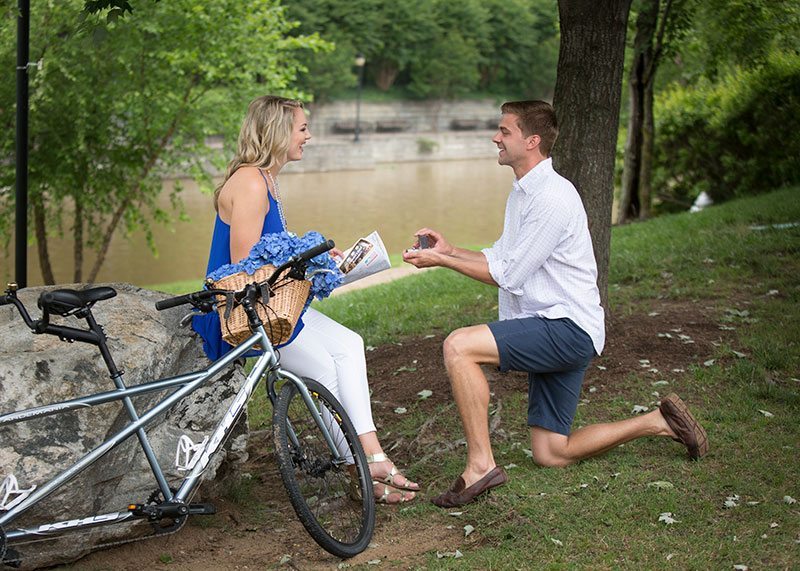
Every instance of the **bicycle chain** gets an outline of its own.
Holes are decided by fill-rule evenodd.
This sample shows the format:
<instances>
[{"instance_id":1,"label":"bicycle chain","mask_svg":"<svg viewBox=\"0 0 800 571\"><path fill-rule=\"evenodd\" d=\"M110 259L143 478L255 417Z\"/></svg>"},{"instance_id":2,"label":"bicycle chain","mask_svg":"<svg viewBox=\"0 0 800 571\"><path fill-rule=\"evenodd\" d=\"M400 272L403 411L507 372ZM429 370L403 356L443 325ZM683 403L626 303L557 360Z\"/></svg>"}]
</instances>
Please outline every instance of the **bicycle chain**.
<instances>
[{"instance_id":1,"label":"bicycle chain","mask_svg":"<svg viewBox=\"0 0 800 571\"><path fill-rule=\"evenodd\" d=\"M188 516L184 516L176 519L175 523L171 526L157 529L153 526L154 534L124 539L99 544L92 546L88 554L95 551L140 541L173 535L182 529L188 520ZM2 559L6 555L5 551L9 546L5 539L5 532L0 527L0 539L4 540L0 544L5 548L0 550L0 565L14 567L14 564L21 564L24 558L21 554L15 559ZM25 561L40 559L44 557L63 553L62 549L53 549L48 551L40 552L34 555L24 557ZM59 535L14 544L10 547L16 551L17 546L29 545L34 543L55 540L65 536ZM152 503L160 493L157 489L148 497L148 502Z\"/></svg>"}]
</instances>

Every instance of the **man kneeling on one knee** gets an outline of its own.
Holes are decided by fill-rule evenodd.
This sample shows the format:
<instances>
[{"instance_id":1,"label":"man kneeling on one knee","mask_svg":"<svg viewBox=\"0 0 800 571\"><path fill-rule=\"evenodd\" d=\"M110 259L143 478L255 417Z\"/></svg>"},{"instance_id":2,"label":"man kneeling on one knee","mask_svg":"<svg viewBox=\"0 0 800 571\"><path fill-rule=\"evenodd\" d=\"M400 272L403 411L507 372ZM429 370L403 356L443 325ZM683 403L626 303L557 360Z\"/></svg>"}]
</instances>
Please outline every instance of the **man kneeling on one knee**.
<instances>
[{"instance_id":1,"label":"man kneeling on one knee","mask_svg":"<svg viewBox=\"0 0 800 571\"><path fill-rule=\"evenodd\" d=\"M515 370L529 373L528 419L534 461L541 466L566 466L642 436L666 436L685 444L691 459L699 458L709 450L706 434L677 395L668 395L656 411L621 421L593 425L571 432L584 374L592 358L601 353L605 341L604 314L597 285L597 268L583 203L573 184L553 170L550 153L558 133L555 111L544 101L505 102L494 142L499 149L498 164L511 166L516 177L507 202L502 236L492 246L479 252L456 247L435 230L423 228L416 233L430 247L406 250L403 260L417 267L445 267L499 288L499 321L463 328L450 333L444 344L444 360L467 440L466 468L451 488L432 500L435 505L449 508L467 504L485 492L506 482L507 474L494 461L488 427L489 386L480 365L497 365L501 371Z\"/></svg>"}]
</instances>

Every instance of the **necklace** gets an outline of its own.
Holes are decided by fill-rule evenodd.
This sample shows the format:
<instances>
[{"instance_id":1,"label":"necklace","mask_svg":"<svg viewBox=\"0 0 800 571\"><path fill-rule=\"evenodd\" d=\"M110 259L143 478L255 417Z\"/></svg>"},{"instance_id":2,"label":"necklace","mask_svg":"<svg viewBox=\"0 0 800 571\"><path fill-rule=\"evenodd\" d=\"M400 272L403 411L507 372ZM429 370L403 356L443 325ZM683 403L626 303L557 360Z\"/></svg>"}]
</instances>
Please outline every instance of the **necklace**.
<instances>
[{"instance_id":1,"label":"necklace","mask_svg":"<svg viewBox=\"0 0 800 571\"><path fill-rule=\"evenodd\" d=\"M270 170L266 170L269 181L271 186L274 190L275 197L278 208L279 216L285 230L287 230L287 225L286 220L283 209L281 196L278 184L271 174Z\"/></svg>"}]
</instances>

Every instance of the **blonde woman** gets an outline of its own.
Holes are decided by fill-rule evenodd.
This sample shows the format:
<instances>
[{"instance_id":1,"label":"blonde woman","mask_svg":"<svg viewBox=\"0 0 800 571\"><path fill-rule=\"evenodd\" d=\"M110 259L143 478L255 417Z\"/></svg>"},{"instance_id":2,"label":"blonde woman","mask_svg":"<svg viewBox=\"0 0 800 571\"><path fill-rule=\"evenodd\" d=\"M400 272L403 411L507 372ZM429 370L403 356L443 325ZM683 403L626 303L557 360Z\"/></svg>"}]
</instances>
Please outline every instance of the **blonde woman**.
<instances>
[{"instance_id":1,"label":"blonde woman","mask_svg":"<svg viewBox=\"0 0 800 571\"><path fill-rule=\"evenodd\" d=\"M304 146L311 137L303 104L298 101L275 96L263 96L251 102L239 134L237 154L229 164L224 182L215 191L214 203L217 213L206 275L223 265L244 259L262 235L287 230L277 178L285 163L302 159ZM342 404L354 425L370 465L376 501L395 505L413 499L420 486L405 478L384 453L378 440L371 410L363 340L359 335L310 307L298 324L290 340L280 348L282 365L296 374L314 379L326 386ZM215 312L193 318L193 328L204 339L204 350L210 359L215 360L232 348L222 340L219 317Z\"/></svg>"}]
</instances>

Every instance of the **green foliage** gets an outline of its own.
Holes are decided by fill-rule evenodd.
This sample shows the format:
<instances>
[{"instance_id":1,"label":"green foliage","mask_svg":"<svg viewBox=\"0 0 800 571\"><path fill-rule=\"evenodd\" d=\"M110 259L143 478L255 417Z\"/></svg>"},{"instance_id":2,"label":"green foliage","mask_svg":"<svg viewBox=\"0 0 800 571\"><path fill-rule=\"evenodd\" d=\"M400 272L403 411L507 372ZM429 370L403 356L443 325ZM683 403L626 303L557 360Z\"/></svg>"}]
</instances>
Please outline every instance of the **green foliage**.
<instances>
[{"instance_id":1,"label":"green foliage","mask_svg":"<svg viewBox=\"0 0 800 571\"><path fill-rule=\"evenodd\" d=\"M736 70L725 75L716 84L705 80L690 88L676 85L660 96L657 106L657 153L654 187L660 195L687 201L705 190L716 200L762 192L777 187L800 182L800 54L773 51L763 64L750 70Z\"/></svg>"},{"instance_id":2,"label":"green foliage","mask_svg":"<svg viewBox=\"0 0 800 571\"><path fill-rule=\"evenodd\" d=\"M558 48L557 5L541 0L464 0L458 3L447 0L412 0L388 3L377 0L359 0L352 2L337 0L298 0L287 4L288 17L299 22L297 33L319 33L321 37L336 44L335 51L316 55L308 60L308 72L301 75L301 85L318 99L330 98L354 85L353 58L357 52L367 57L366 80L384 92L398 85L417 97L459 97L480 88L489 92L524 96L547 97L553 93Z\"/></svg>"},{"instance_id":3,"label":"green foliage","mask_svg":"<svg viewBox=\"0 0 800 571\"><path fill-rule=\"evenodd\" d=\"M692 82L699 77L706 77L712 80L736 67L755 67L766 61L775 49L797 52L800 47L800 5L793 0L696 0L692 18L694 24L681 50L683 63L682 76Z\"/></svg>"},{"instance_id":4,"label":"green foliage","mask_svg":"<svg viewBox=\"0 0 800 571\"><path fill-rule=\"evenodd\" d=\"M235 3L218 0L199 3L188 0L138 3L134 11L114 20L81 12L82 1L36 2L31 17L31 60L42 61L42 70L32 70L30 81L30 194L32 206L44 213L49 236L70 229L79 245L102 249L118 225L125 231L143 227L149 239L149 220L164 221L170 217L155 205L164 172L185 172L203 179L205 158L210 154L204 139L210 134L235 133L247 104L254 96L268 92L298 95L291 82L303 68L297 57L299 49L321 49L326 45L316 37L286 37L291 28L276 0ZM14 83L9 70L14 70L14 19L10 14L0 21L0 62L5 73L0 92L0 156L11 157L14 143ZM13 198L10 191L14 175L11 162L0 161L0 233L8 240ZM179 189L173 196L173 204L180 210ZM223 106L217 93L224 89Z\"/></svg>"}]
</instances>

